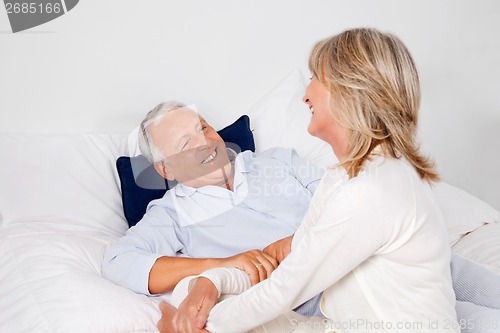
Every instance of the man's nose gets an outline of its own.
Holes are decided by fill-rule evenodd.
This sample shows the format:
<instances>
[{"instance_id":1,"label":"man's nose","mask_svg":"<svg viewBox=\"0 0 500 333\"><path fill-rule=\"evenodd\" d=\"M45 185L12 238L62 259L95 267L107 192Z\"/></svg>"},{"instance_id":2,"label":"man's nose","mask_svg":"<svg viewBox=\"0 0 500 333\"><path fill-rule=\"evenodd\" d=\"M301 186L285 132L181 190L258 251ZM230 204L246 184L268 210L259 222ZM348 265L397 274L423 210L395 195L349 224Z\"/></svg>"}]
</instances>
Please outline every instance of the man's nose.
<instances>
[{"instance_id":1,"label":"man's nose","mask_svg":"<svg viewBox=\"0 0 500 333\"><path fill-rule=\"evenodd\" d=\"M310 103L309 102L309 100L305 94L302 99L302 101L306 104Z\"/></svg>"},{"instance_id":2,"label":"man's nose","mask_svg":"<svg viewBox=\"0 0 500 333\"><path fill-rule=\"evenodd\" d=\"M212 146L212 142L211 138L203 133L204 134L197 135L196 138L197 142L196 140L195 147L196 147L200 149L206 149L211 147Z\"/></svg>"}]
</instances>

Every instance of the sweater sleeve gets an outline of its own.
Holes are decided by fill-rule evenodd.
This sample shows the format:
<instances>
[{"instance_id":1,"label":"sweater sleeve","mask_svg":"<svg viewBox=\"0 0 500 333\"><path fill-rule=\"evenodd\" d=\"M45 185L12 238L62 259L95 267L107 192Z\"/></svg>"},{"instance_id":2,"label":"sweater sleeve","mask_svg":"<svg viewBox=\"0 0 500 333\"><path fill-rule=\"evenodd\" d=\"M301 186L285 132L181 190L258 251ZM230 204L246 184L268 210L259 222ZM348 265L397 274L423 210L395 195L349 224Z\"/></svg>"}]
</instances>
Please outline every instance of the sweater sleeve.
<instances>
[{"instance_id":1,"label":"sweater sleeve","mask_svg":"<svg viewBox=\"0 0 500 333\"><path fill-rule=\"evenodd\" d=\"M223 295L234 295L239 294L251 287L251 282L249 276L242 270L235 268L230 268L218 267L216 268L210 269L197 276L189 276L183 279L178 283L173 291L170 303L174 306L178 308L180 305L191 291L199 277L204 277L209 279L215 285L218 292L218 299Z\"/></svg>"},{"instance_id":2,"label":"sweater sleeve","mask_svg":"<svg viewBox=\"0 0 500 333\"><path fill-rule=\"evenodd\" d=\"M377 205L377 200L368 201L365 197L374 198L364 189L354 188L345 191L328 202L324 211L318 217L315 223L306 230L302 238L289 255L279 266L269 278L239 295L220 302L213 309L208 319L207 329L212 332L243 332L264 323L297 306L331 286L376 252L386 240L389 231L387 219L382 216L373 216L373 205ZM367 203L361 209L359 202Z\"/></svg>"},{"instance_id":3,"label":"sweater sleeve","mask_svg":"<svg viewBox=\"0 0 500 333\"><path fill-rule=\"evenodd\" d=\"M231 294L232 295L240 294L251 287L251 282L248 274L241 270L236 268L228 268L218 267L206 271L198 277L205 277L212 281L217 288L219 297L223 295ZM190 284L190 289L194 282L193 280Z\"/></svg>"}]
</instances>

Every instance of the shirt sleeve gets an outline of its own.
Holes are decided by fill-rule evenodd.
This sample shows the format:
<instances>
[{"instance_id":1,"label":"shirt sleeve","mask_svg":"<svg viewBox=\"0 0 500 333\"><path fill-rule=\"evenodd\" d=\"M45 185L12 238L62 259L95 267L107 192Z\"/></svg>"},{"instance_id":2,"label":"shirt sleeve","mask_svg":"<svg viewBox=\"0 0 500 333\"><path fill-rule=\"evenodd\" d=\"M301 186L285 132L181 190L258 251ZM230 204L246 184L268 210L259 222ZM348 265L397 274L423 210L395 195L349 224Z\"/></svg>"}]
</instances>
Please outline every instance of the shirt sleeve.
<instances>
[{"instance_id":1,"label":"shirt sleeve","mask_svg":"<svg viewBox=\"0 0 500 333\"><path fill-rule=\"evenodd\" d=\"M310 162L300 158L296 151L292 148L291 157L291 161L290 163L292 171L297 180L303 184L313 195L320 181L326 170L324 167L317 166Z\"/></svg>"},{"instance_id":2,"label":"shirt sleeve","mask_svg":"<svg viewBox=\"0 0 500 333\"><path fill-rule=\"evenodd\" d=\"M212 310L207 323L207 329L212 332L243 332L264 323L295 307L331 286L376 252L387 240L388 229L385 217L374 217L372 213L376 200L369 202L361 208L359 202L366 202L365 196L371 197L365 192L359 192L359 188L344 192L326 204L328 208L319 217L316 223L305 232L303 237L289 255L272 274L269 278L239 295L220 302Z\"/></svg>"},{"instance_id":3,"label":"shirt sleeve","mask_svg":"<svg viewBox=\"0 0 500 333\"><path fill-rule=\"evenodd\" d=\"M326 168L318 166L299 157L295 149L287 148L272 148L260 154L264 156L269 156L278 160L285 164L289 170L290 173L301 183L303 187L308 189L313 195L323 175L325 174Z\"/></svg>"},{"instance_id":4,"label":"shirt sleeve","mask_svg":"<svg viewBox=\"0 0 500 333\"><path fill-rule=\"evenodd\" d=\"M105 254L102 266L102 275L115 283L126 287L138 293L150 295L148 287L149 277L150 270L158 258L162 256L174 256L184 248L177 236L175 220L164 207L158 206L152 206L137 225L128 230L125 236L120 239L117 243L111 246Z\"/></svg>"}]
</instances>

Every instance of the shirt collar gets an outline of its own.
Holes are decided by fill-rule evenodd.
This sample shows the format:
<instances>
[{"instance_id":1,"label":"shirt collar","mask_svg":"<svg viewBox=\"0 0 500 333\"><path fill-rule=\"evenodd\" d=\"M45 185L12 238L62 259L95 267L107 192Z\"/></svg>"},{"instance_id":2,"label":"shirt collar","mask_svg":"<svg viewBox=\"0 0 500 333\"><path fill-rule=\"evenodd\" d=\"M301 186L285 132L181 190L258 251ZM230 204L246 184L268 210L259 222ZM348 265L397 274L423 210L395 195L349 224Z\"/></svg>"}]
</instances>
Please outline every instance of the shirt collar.
<instances>
[{"instance_id":1,"label":"shirt collar","mask_svg":"<svg viewBox=\"0 0 500 333\"><path fill-rule=\"evenodd\" d=\"M238 176L241 174L249 172L254 169L253 163L249 159L245 158L245 154L241 154L236 153L233 149L226 147L227 152L229 160L233 164L234 172L233 187L234 185L235 190L237 186L241 184L245 177ZM181 183L179 183L171 190L174 190L175 195L183 197L190 196L199 191L211 187L216 187L212 185L204 186L199 188L195 188Z\"/></svg>"}]
</instances>

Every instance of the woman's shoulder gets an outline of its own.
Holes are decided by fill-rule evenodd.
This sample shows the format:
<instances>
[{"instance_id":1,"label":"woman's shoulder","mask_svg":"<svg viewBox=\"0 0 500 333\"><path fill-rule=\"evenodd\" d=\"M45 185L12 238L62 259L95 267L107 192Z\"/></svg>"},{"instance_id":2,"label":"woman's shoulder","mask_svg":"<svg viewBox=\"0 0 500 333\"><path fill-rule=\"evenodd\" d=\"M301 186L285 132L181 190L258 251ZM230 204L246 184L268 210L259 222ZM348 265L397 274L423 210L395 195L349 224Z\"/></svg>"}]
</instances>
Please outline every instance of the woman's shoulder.
<instances>
[{"instance_id":1,"label":"woman's shoulder","mask_svg":"<svg viewBox=\"0 0 500 333\"><path fill-rule=\"evenodd\" d=\"M422 180L410 164L406 159L380 156L375 156L366 162L362 169L357 176L345 181L343 188L343 192L349 193L360 198L365 196L371 200L375 201L382 200L395 200L399 198L406 198L412 195L416 187L425 186L426 182ZM336 177L340 179L345 176L339 171L330 171L329 173L332 180Z\"/></svg>"},{"instance_id":2,"label":"woman's shoulder","mask_svg":"<svg viewBox=\"0 0 500 333\"><path fill-rule=\"evenodd\" d=\"M376 182L386 183L388 182L420 179L420 178L413 166L403 157L398 158L381 156L376 155L365 162L365 165L358 175L360 179L364 179Z\"/></svg>"}]
</instances>

